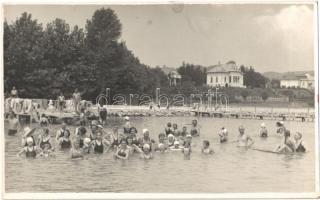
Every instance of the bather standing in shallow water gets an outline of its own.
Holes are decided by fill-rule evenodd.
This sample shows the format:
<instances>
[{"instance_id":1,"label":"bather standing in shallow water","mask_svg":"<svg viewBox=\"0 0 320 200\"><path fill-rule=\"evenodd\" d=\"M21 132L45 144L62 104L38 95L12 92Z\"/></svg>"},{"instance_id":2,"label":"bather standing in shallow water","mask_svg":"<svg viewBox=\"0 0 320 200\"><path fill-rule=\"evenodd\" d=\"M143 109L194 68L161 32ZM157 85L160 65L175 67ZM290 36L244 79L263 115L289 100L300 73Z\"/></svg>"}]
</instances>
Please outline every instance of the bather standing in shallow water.
<instances>
[{"instance_id":1,"label":"bather standing in shallow water","mask_svg":"<svg viewBox=\"0 0 320 200\"><path fill-rule=\"evenodd\" d=\"M120 141L120 145L117 149L114 155L115 158L125 160L129 159L129 155L130 155L129 149L127 145L127 143L125 139L123 139Z\"/></svg>"},{"instance_id":2,"label":"bather standing in shallow water","mask_svg":"<svg viewBox=\"0 0 320 200\"><path fill-rule=\"evenodd\" d=\"M254 142L251 137L246 134L245 133L245 129L242 125L240 126L239 127L239 133L237 141L238 145L236 146L241 147L251 147L254 143ZM250 140L250 144L249 142Z\"/></svg>"},{"instance_id":3,"label":"bather standing in shallow water","mask_svg":"<svg viewBox=\"0 0 320 200\"><path fill-rule=\"evenodd\" d=\"M198 125L198 121L194 119L193 121L192 119L192 123L190 133L193 137L195 136L199 136L200 134L200 129Z\"/></svg>"}]
</instances>

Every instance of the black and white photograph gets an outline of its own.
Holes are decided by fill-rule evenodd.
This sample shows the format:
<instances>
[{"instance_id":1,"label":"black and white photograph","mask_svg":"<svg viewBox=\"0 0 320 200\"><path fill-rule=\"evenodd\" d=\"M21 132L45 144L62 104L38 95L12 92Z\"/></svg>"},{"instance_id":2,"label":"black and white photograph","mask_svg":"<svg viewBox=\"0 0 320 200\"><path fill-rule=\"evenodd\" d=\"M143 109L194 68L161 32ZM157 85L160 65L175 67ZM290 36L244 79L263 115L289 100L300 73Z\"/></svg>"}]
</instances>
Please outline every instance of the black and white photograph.
<instances>
[{"instance_id":1,"label":"black and white photograph","mask_svg":"<svg viewBox=\"0 0 320 200\"><path fill-rule=\"evenodd\" d=\"M49 194L53 197L58 194L78 194L77 198L92 198L80 194L110 194L116 195L130 194L126 198L137 198L136 194L192 195L196 195L251 194L270 194L274 197L296 197L315 198L319 197L318 110L319 97L318 78L318 2L226 3L190 3L178 2L116 4L107 2L96 4L46 4L42 3L14 4L2 3L3 43L2 59L3 117L2 123L3 187L4 198L38 198L43 194Z\"/></svg>"}]
</instances>

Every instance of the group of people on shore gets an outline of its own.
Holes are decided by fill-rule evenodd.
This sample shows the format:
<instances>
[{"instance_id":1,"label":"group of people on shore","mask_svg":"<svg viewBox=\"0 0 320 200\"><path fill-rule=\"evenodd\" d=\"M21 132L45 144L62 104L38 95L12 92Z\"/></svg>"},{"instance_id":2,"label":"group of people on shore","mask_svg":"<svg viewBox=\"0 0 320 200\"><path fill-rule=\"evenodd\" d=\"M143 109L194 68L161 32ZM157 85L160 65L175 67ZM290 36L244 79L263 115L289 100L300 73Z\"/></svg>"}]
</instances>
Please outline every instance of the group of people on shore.
<instances>
[{"instance_id":1,"label":"group of people on shore","mask_svg":"<svg viewBox=\"0 0 320 200\"><path fill-rule=\"evenodd\" d=\"M21 143L22 148L17 155L19 156L24 153L26 157L47 156L54 156L55 150L70 151L72 158L83 158L85 154L93 153L97 154L101 154L109 152L113 152L116 159L127 159L134 154L140 154L140 157L146 159L152 159L154 151L162 153L170 151L181 151L187 159L192 151L192 138L196 137L200 135L200 128L197 120L192 120L191 124L187 124L183 125L181 131L176 123L168 122L163 132L159 133L157 141L151 138L149 129L142 129L142 137L139 137L137 129L131 125L130 119L127 115L124 119L123 131L119 131L119 127L115 126L111 131L106 132L101 122L93 120L88 127L84 126L78 126L72 135L69 130L66 123L63 123L60 128L56 133L54 140L51 137L50 130L47 123L40 123L40 128L35 128L25 127ZM305 152L306 149L302 142L302 133L296 132L292 140L290 136L290 131L286 129L283 121L277 123L277 132L283 139L279 145L277 145L274 151L283 153L296 152ZM242 125L238 127L239 134L236 140L230 143L236 142L238 147L251 147L254 143L253 139L245 133L245 129ZM8 130L8 134L13 135L17 133L20 125L18 120L12 112L9 117ZM215 153L209 140L203 140L201 151L204 154L210 154ZM221 143L228 143L228 130L223 126L218 134ZM265 124L262 122L259 136L264 138L268 137L268 131ZM191 125L190 131L186 125ZM35 134L37 129L39 134Z\"/></svg>"}]
</instances>

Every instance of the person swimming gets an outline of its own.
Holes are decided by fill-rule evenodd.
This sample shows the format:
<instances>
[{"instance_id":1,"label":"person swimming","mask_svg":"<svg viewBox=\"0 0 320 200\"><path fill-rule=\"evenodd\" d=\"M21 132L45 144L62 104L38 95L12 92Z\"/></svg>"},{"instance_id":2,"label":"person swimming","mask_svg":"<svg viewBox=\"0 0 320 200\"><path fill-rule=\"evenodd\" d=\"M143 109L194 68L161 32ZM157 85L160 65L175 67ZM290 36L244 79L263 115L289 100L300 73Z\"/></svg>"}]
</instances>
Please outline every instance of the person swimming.
<instances>
[{"instance_id":1,"label":"person swimming","mask_svg":"<svg viewBox=\"0 0 320 200\"><path fill-rule=\"evenodd\" d=\"M194 137L195 136L199 136L200 134L200 129L198 125L198 121L194 119L193 121L192 119L192 126L190 132L190 134Z\"/></svg>"},{"instance_id":2,"label":"person swimming","mask_svg":"<svg viewBox=\"0 0 320 200\"><path fill-rule=\"evenodd\" d=\"M36 142L34 138L33 134L36 129L34 128L31 129L30 127L25 127L24 129L24 133L22 137L21 144L22 147L24 147L28 145L27 142L26 138L27 139L29 136L33 141L33 146L36 146Z\"/></svg>"},{"instance_id":3,"label":"person swimming","mask_svg":"<svg viewBox=\"0 0 320 200\"><path fill-rule=\"evenodd\" d=\"M52 147L50 139L51 141L51 137L49 133L49 129L47 128L46 127L43 131L43 133L39 135L38 142L39 147L42 149L44 149L45 145L49 145L50 149L49 147L50 150Z\"/></svg>"},{"instance_id":4,"label":"person swimming","mask_svg":"<svg viewBox=\"0 0 320 200\"><path fill-rule=\"evenodd\" d=\"M58 142L60 137L63 137L65 133L66 134L70 135L70 132L67 128L67 124L64 122L63 122L60 129L56 132L56 141Z\"/></svg>"},{"instance_id":5,"label":"person swimming","mask_svg":"<svg viewBox=\"0 0 320 200\"><path fill-rule=\"evenodd\" d=\"M108 132L104 137L104 138L107 142L110 147L108 147L114 149L112 150L117 150L118 145L120 145L119 141L119 137L118 128L119 127L115 126L112 128L112 132Z\"/></svg>"},{"instance_id":6,"label":"person swimming","mask_svg":"<svg viewBox=\"0 0 320 200\"><path fill-rule=\"evenodd\" d=\"M302 134L298 132L296 132L294 136L295 150L295 152L299 152L303 153L306 152L306 149L302 141Z\"/></svg>"},{"instance_id":7,"label":"person swimming","mask_svg":"<svg viewBox=\"0 0 320 200\"><path fill-rule=\"evenodd\" d=\"M167 135L172 134L172 126L170 122L169 123L168 121L167 126L165 129L166 136L169 136Z\"/></svg>"},{"instance_id":8,"label":"person swimming","mask_svg":"<svg viewBox=\"0 0 320 200\"><path fill-rule=\"evenodd\" d=\"M174 146L174 140L175 142L174 138L175 139L174 135L170 134L169 134L167 138L168 138L168 147Z\"/></svg>"},{"instance_id":9,"label":"person swimming","mask_svg":"<svg viewBox=\"0 0 320 200\"><path fill-rule=\"evenodd\" d=\"M120 148L119 146L114 155L114 157L118 159L127 160L129 158L129 154L130 154L129 150L127 146L127 143L125 139L122 139L120 142Z\"/></svg>"},{"instance_id":10,"label":"person swimming","mask_svg":"<svg viewBox=\"0 0 320 200\"><path fill-rule=\"evenodd\" d=\"M224 143L228 141L228 132L226 128L224 127L223 126L218 134L220 138L220 143Z\"/></svg>"},{"instance_id":11,"label":"person swimming","mask_svg":"<svg viewBox=\"0 0 320 200\"><path fill-rule=\"evenodd\" d=\"M251 147L254 143L254 142L251 137L245 134L245 129L242 125L238 127L240 128L238 129L239 131L238 140L237 138L238 145L236 146L241 147ZM250 143L247 142L251 141L250 142Z\"/></svg>"},{"instance_id":12,"label":"person swimming","mask_svg":"<svg viewBox=\"0 0 320 200\"><path fill-rule=\"evenodd\" d=\"M265 123L262 123L261 125L260 132L259 136L262 137L268 137L268 131L266 127Z\"/></svg>"},{"instance_id":13,"label":"person swimming","mask_svg":"<svg viewBox=\"0 0 320 200\"><path fill-rule=\"evenodd\" d=\"M25 153L25 156L28 158L36 158L37 154L37 152L42 152L41 148L38 148L38 147L34 145L34 139L30 137L27 137L26 140L27 146L25 146L21 149L17 155L19 158L22 153Z\"/></svg>"},{"instance_id":14,"label":"person swimming","mask_svg":"<svg viewBox=\"0 0 320 200\"><path fill-rule=\"evenodd\" d=\"M82 148L84 144L84 139L87 138L86 133L87 131L85 127L81 126L81 127L76 128L75 133L76 138L79 142L80 148Z\"/></svg>"},{"instance_id":15,"label":"person swimming","mask_svg":"<svg viewBox=\"0 0 320 200\"><path fill-rule=\"evenodd\" d=\"M15 115L13 111L11 111L9 115L8 124L8 135L15 135L17 133L19 128L21 127L18 119Z\"/></svg>"},{"instance_id":16,"label":"person swimming","mask_svg":"<svg viewBox=\"0 0 320 200\"><path fill-rule=\"evenodd\" d=\"M179 137L180 135L180 131L178 130L178 126L175 122L172 126L172 133L175 137Z\"/></svg>"},{"instance_id":17,"label":"person swimming","mask_svg":"<svg viewBox=\"0 0 320 200\"><path fill-rule=\"evenodd\" d=\"M41 127L47 127L49 124L49 120L45 114L42 114L40 118L40 121L39 122Z\"/></svg>"},{"instance_id":18,"label":"person swimming","mask_svg":"<svg viewBox=\"0 0 320 200\"><path fill-rule=\"evenodd\" d=\"M94 153L99 154L100 154L104 153L105 145L103 141L102 133L99 131L98 130L96 137L96 139L92 141L92 144Z\"/></svg>"},{"instance_id":19,"label":"person swimming","mask_svg":"<svg viewBox=\"0 0 320 200\"><path fill-rule=\"evenodd\" d=\"M279 135L283 135L285 132L286 128L284 124L284 121L281 121L276 123L277 128L277 132Z\"/></svg>"},{"instance_id":20,"label":"person swimming","mask_svg":"<svg viewBox=\"0 0 320 200\"><path fill-rule=\"evenodd\" d=\"M179 146L181 145L180 144L179 141L174 141L174 145L170 147L170 150L174 150L173 151L177 150L181 150L183 148Z\"/></svg>"},{"instance_id":21,"label":"person swimming","mask_svg":"<svg viewBox=\"0 0 320 200\"><path fill-rule=\"evenodd\" d=\"M275 149L274 151L276 152L283 153L290 153L295 152L295 143L291 140L290 136L290 132L289 130L285 130L282 141L281 142Z\"/></svg>"},{"instance_id":22,"label":"person swimming","mask_svg":"<svg viewBox=\"0 0 320 200\"><path fill-rule=\"evenodd\" d=\"M80 148L82 148L84 153L89 154L91 149L91 139L89 138L84 138L83 141L83 146Z\"/></svg>"},{"instance_id":23,"label":"person swimming","mask_svg":"<svg viewBox=\"0 0 320 200\"><path fill-rule=\"evenodd\" d=\"M184 146L181 150L184 155L184 159L189 160L192 152L191 148L191 144L188 140L187 142L185 142Z\"/></svg>"},{"instance_id":24,"label":"person swimming","mask_svg":"<svg viewBox=\"0 0 320 200\"><path fill-rule=\"evenodd\" d=\"M214 152L214 150L210 148L210 142L208 140L204 140L203 142L203 146L202 151L201 149L202 154L213 154Z\"/></svg>"},{"instance_id":25,"label":"person swimming","mask_svg":"<svg viewBox=\"0 0 320 200\"><path fill-rule=\"evenodd\" d=\"M70 133L68 133L70 134L66 133L62 135L64 136L62 137L60 137L57 144L58 144L59 149L61 150L70 149L71 147Z\"/></svg>"},{"instance_id":26,"label":"person swimming","mask_svg":"<svg viewBox=\"0 0 320 200\"><path fill-rule=\"evenodd\" d=\"M153 155L151 151L151 146L148 144L144 144L141 150L140 148L137 149L140 154L140 158L143 159L152 159L153 157Z\"/></svg>"},{"instance_id":27,"label":"person swimming","mask_svg":"<svg viewBox=\"0 0 320 200\"><path fill-rule=\"evenodd\" d=\"M183 138L184 137L189 134L187 130L187 127L185 126L184 125L180 134Z\"/></svg>"}]
</instances>

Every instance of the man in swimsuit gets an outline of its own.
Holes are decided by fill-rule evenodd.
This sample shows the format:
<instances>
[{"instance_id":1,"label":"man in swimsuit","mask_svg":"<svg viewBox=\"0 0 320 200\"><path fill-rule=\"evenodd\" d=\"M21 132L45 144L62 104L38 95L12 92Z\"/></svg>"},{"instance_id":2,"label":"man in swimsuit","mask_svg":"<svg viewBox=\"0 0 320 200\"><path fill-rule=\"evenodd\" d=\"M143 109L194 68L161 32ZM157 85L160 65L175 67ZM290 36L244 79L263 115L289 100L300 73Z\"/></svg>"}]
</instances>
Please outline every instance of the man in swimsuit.
<instances>
[{"instance_id":1,"label":"man in swimsuit","mask_svg":"<svg viewBox=\"0 0 320 200\"><path fill-rule=\"evenodd\" d=\"M127 146L127 143L125 139L122 139L120 143L121 144L119 148L117 150L114 155L115 157L116 158L124 160L127 160L129 158L129 154L130 154L129 150Z\"/></svg>"},{"instance_id":2,"label":"man in swimsuit","mask_svg":"<svg viewBox=\"0 0 320 200\"><path fill-rule=\"evenodd\" d=\"M170 126L172 126L170 122L169 123L168 121L167 126L165 129L166 136L169 136L167 135L172 134L172 127Z\"/></svg>"},{"instance_id":3,"label":"man in swimsuit","mask_svg":"<svg viewBox=\"0 0 320 200\"><path fill-rule=\"evenodd\" d=\"M61 128L62 129L59 129L56 133L56 141L58 142L60 137L63 137L65 133L66 134L69 134L70 136L70 132L67 128L67 124L64 122L63 121Z\"/></svg>"},{"instance_id":4,"label":"man in swimsuit","mask_svg":"<svg viewBox=\"0 0 320 200\"><path fill-rule=\"evenodd\" d=\"M240 126L239 127L239 132L238 139L237 138L238 145L236 146L241 147L251 147L254 143L254 142L251 137L245 134L245 129L242 125ZM249 142L250 140L250 144Z\"/></svg>"},{"instance_id":5,"label":"man in swimsuit","mask_svg":"<svg viewBox=\"0 0 320 200\"><path fill-rule=\"evenodd\" d=\"M199 136L200 134L200 128L199 128L197 120L192 120L192 124L191 131L190 132L193 137L195 136Z\"/></svg>"}]
</instances>

